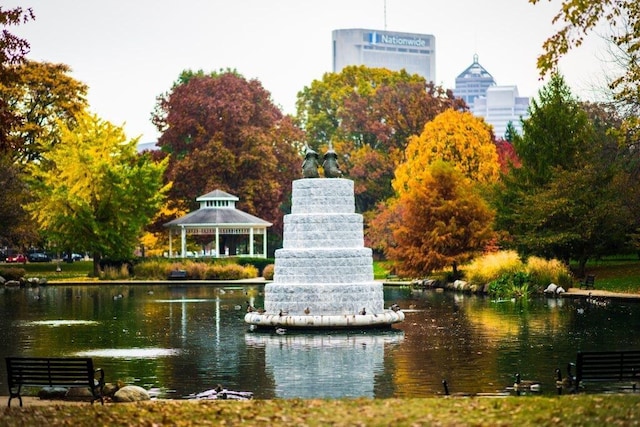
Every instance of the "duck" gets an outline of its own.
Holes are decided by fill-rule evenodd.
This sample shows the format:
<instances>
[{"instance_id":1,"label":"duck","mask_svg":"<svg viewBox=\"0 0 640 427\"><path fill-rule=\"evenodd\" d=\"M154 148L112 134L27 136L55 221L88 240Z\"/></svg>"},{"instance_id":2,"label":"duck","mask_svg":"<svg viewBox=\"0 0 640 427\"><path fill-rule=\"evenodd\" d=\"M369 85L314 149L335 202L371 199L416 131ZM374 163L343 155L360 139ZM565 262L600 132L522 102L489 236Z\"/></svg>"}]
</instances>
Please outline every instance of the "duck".
<instances>
[{"instance_id":1,"label":"duck","mask_svg":"<svg viewBox=\"0 0 640 427\"><path fill-rule=\"evenodd\" d=\"M558 394L561 394L562 389L571 387L572 383L571 382L571 378L569 377L563 378L561 372L562 371L558 368L555 369L556 379L556 387L558 391Z\"/></svg>"},{"instance_id":2,"label":"duck","mask_svg":"<svg viewBox=\"0 0 640 427\"><path fill-rule=\"evenodd\" d=\"M390 309L395 312L396 312L400 310L400 306L398 304L394 304L390 306Z\"/></svg>"},{"instance_id":3,"label":"duck","mask_svg":"<svg viewBox=\"0 0 640 427\"><path fill-rule=\"evenodd\" d=\"M286 333L286 329L284 328L278 327L275 329L275 333L279 335L284 335Z\"/></svg>"},{"instance_id":4,"label":"duck","mask_svg":"<svg viewBox=\"0 0 640 427\"><path fill-rule=\"evenodd\" d=\"M514 390L518 391L522 391L526 390L535 392L540 391L540 383L533 381L522 381L520 373L516 373L515 376Z\"/></svg>"},{"instance_id":5,"label":"duck","mask_svg":"<svg viewBox=\"0 0 640 427\"><path fill-rule=\"evenodd\" d=\"M304 311L305 316L306 315L309 315L310 313L310 308L308 307L306 307Z\"/></svg>"},{"instance_id":6,"label":"duck","mask_svg":"<svg viewBox=\"0 0 640 427\"><path fill-rule=\"evenodd\" d=\"M357 314L362 315L366 315L366 308L362 307L364 308Z\"/></svg>"}]
</instances>

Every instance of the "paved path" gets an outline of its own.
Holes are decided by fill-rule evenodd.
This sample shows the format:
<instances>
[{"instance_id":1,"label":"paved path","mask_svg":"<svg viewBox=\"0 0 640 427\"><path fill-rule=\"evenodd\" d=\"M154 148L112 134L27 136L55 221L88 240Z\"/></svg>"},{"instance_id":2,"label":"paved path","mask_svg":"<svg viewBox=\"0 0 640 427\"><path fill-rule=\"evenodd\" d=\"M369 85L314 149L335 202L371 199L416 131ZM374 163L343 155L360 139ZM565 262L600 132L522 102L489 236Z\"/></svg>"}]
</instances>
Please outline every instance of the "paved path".
<instances>
[{"instance_id":1,"label":"paved path","mask_svg":"<svg viewBox=\"0 0 640 427\"><path fill-rule=\"evenodd\" d=\"M560 295L565 298L573 298L578 297L585 298L590 295L593 297L613 299L628 300L635 300L640 301L640 294L624 293L619 293L602 290L594 289L589 289L571 288L566 292Z\"/></svg>"}]
</instances>

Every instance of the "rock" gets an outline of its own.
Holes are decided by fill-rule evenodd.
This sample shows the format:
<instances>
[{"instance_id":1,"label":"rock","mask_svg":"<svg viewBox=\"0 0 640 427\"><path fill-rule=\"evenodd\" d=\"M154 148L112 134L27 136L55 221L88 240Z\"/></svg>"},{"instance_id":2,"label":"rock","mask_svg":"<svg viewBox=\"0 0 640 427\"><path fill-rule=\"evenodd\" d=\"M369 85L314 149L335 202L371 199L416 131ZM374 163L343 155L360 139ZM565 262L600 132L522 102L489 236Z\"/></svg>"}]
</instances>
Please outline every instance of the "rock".
<instances>
[{"instance_id":1,"label":"rock","mask_svg":"<svg viewBox=\"0 0 640 427\"><path fill-rule=\"evenodd\" d=\"M558 287L556 284L552 283L550 283L547 288L543 291L546 294L552 294L556 293Z\"/></svg>"},{"instance_id":2,"label":"rock","mask_svg":"<svg viewBox=\"0 0 640 427\"><path fill-rule=\"evenodd\" d=\"M38 397L42 400L64 399L66 396L68 391L67 388L59 387L43 387L38 393Z\"/></svg>"},{"instance_id":3,"label":"rock","mask_svg":"<svg viewBox=\"0 0 640 427\"><path fill-rule=\"evenodd\" d=\"M556 294L560 294L566 292L565 289L559 286L555 291Z\"/></svg>"},{"instance_id":4,"label":"rock","mask_svg":"<svg viewBox=\"0 0 640 427\"><path fill-rule=\"evenodd\" d=\"M113 396L119 389L118 385L111 383L106 383L103 387L102 392L104 396Z\"/></svg>"},{"instance_id":5,"label":"rock","mask_svg":"<svg viewBox=\"0 0 640 427\"><path fill-rule=\"evenodd\" d=\"M6 281L5 284L6 287L20 287L21 285L22 284L18 281L14 280L8 280L10 281Z\"/></svg>"},{"instance_id":6,"label":"rock","mask_svg":"<svg viewBox=\"0 0 640 427\"><path fill-rule=\"evenodd\" d=\"M151 400L147 391L143 387L128 385L130 386L125 386L116 391L113 396L113 402L131 402Z\"/></svg>"},{"instance_id":7,"label":"rock","mask_svg":"<svg viewBox=\"0 0 640 427\"><path fill-rule=\"evenodd\" d=\"M65 396L66 400L90 400L94 397L88 387L72 387L68 389L68 390Z\"/></svg>"}]
</instances>

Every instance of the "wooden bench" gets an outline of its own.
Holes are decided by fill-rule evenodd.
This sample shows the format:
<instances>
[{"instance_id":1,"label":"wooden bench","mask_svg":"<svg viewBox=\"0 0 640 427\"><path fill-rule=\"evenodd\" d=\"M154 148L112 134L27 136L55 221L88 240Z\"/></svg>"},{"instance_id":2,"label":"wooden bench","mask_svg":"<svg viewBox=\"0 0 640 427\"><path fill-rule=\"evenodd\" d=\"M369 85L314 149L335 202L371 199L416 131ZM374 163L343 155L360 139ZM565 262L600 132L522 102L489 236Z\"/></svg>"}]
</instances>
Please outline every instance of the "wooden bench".
<instances>
[{"instance_id":1,"label":"wooden bench","mask_svg":"<svg viewBox=\"0 0 640 427\"><path fill-rule=\"evenodd\" d=\"M169 273L168 278L170 280L176 280L187 279L188 277L186 270L174 270Z\"/></svg>"},{"instance_id":2,"label":"wooden bench","mask_svg":"<svg viewBox=\"0 0 640 427\"><path fill-rule=\"evenodd\" d=\"M594 289L595 280L595 276L593 275L587 275L584 280L583 279L580 283L580 289Z\"/></svg>"},{"instance_id":3,"label":"wooden bench","mask_svg":"<svg viewBox=\"0 0 640 427\"><path fill-rule=\"evenodd\" d=\"M632 383L633 390L636 391L636 383L640 378L640 350L627 350L625 351L600 351L578 352L575 365L571 362L569 375L574 386L574 391L577 392L584 382L628 382ZM576 368L575 376L572 375L571 370L572 366Z\"/></svg>"},{"instance_id":4,"label":"wooden bench","mask_svg":"<svg viewBox=\"0 0 640 427\"><path fill-rule=\"evenodd\" d=\"M94 369L92 358L43 358L7 357L6 362L10 397L8 401L10 407L12 398L18 398L21 408L23 404L21 394L22 386L55 387L88 387L92 394L91 403L99 399L104 406L102 391L104 384L104 373L102 369Z\"/></svg>"}]
</instances>

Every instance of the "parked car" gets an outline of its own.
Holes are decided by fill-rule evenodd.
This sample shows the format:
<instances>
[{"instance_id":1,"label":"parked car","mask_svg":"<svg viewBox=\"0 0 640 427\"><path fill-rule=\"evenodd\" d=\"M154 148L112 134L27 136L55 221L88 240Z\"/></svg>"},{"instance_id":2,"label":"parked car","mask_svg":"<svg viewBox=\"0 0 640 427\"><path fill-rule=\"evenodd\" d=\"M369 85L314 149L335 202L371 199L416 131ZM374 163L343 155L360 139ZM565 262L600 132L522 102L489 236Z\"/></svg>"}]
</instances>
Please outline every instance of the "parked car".
<instances>
[{"instance_id":1,"label":"parked car","mask_svg":"<svg viewBox=\"0 0 640 427\"><path fill-rule=\"evenodd\" d=\"M65 254L63 255L63 259L64 261L69 263L82 260L85 258L81 255L76 253L71 253L73 254Z\"/></svg>"},{"instance_id":2,"label":"parked car","mask_svg":"<svg viewBox=\"0 0 640 427\"><path fill-rule=\"evenodd\" d=\"M37 252L38 253L32 253L28 254L28 258L29 262L49 262L51 261L51 257L45 253L41 253Z\"/></svg>"},{"instance_id":3,"label":"parked car","mask_svg":"<svg viewBox=\"0 0 640 427\"><path fill-rule=\"evenodd\" d=\"M15 255L10 255L10 256L6 258L6 262L9 263L26 263L27 259L23 254L17 254Z\"/></svg>"}]
</instances>

